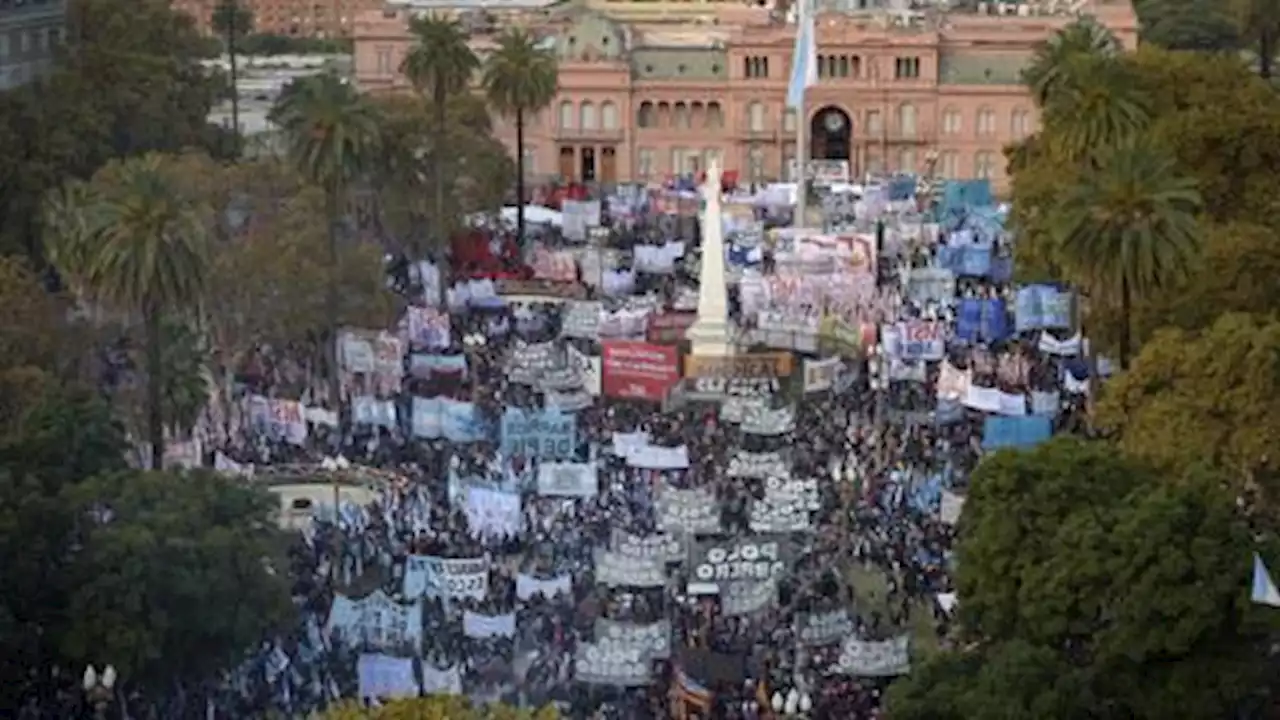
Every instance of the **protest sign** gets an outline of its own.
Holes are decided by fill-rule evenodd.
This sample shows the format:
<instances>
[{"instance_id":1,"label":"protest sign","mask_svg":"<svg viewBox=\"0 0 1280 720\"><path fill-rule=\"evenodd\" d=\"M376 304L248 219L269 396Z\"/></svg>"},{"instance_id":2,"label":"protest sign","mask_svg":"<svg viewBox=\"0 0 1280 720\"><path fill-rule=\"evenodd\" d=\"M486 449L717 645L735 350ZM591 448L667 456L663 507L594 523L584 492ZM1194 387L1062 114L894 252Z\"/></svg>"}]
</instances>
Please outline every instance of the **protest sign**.
<instances>
[{"instance_id":1,"label":"protest sign","mask_svg":"<svg viewBox=\"0 0 1280 720\"><path fill-rule=\"evenodd\" d=\"M682 536L675 534L661 534L645 536L635 535L615 527L612 532L610 547L612 551L626 557L655 560L666 563L671 562L683 562L687 556L687 548Z\"/></svg>"},{"instance_id":2,"label":"protest sign","mask_svg":"<svg viewBox=\"0 0 1280 720\"><path fill-rule=\"evenodd\" d=\"M728 477L739 478L749 478L790 477L790 465L779 452L756 452L740 451L730 459L726 473Z\"/></svg>"},{"instance_id":3,"label":"protest sign","mask_svg":"<svg viewBox=\"0 0 1280 720\"><path fill-rule=\"evenodd\" d=\"M617 553L603 550L595 550L594 557L596 582L610 586L643 587L660 587L666 584L666 570L663 562L652 559L627 557Z\"/></svg>"},{"instance_id":4,"label":"protest sign","mask_svg":"<svg viewBox=\"0 0 1280 720\"><path fill-rule=\"evenodd\" d=\"M544 497L594 497L598 491L597 466L593 463L557 463L547 462L539 465L537 480L538 494Z\"/></svg>"},{"instance_id":5,"label":"protest sign","mask_svg":"<svg viewBox=\"0 0 1280 720\"><path fill-rule=\"evenodd\" d=\"M746 615L762 611L777 604L777 583L771 580L762 582L748 581L728 582L720 584L720 608L722 613L728 616Z\"/></svg>"},{"instance_id":6,"label":"protest sign","mask_svg":"<svg viewBox=\"0 0 1280 720\"><path fill-rule=\"evenodd\" d=\"M605 396L626 399L639 399L660 402L671 386L679 380L678 357L676 348L629 341L607 341L602 344L602 389Z\"/></svg>"},{"instance_id":7,"label":"protest sign","mask_svg":"<svg viewBox=\"0 0 1280 720\"><path fill-rule=\"evenodd\" d=\"M501 422L503 452L509 455L520 455L545 459L566 459L576 451L576 417L555 410L529 411L509 406L504 412Z\"/></svg>"},{"instance_id":8,"label":"protest sign","mask_svg":"<svg viewBox=\"0 0 1280 720\"><path fill-rule=\"evenodd\" d=\"M647 653L647 657L654 659L668 659L671 654L671 638L672 630L670 621L666 620L645 624L616 621L602 618L596 620L594 630L595 642L598 646L609 647L620 644L625 647L639 647Z\"/></svg>"},{"instance_id":9,"label":"protest sign","mask_svg":"<svg viewBox=\"0 0 1280 720\"><path fill-rule=\"evenodd\" d=\"M872 641L849 638L842 644L840 656L834 670L843 674L866 677L887 677L905 674L910 672L909 635L904 634L888 640L882 641Z\"/></svg>"},{"instance_id":10,"label":"protest sign","mask_svg":"<svg viewBox=\"0 0 1280 720\"><path fill-rule=\"evenodd\" d=\"M804 382L803 389L805 393L827 391L832 389L836 377L843 368L841 358L829 358L822 360L805 360L803 364Z\"/></svg>"},{"instance_id":11,"label":"protest sign","mask_svg":"<svg viewBox=\"0 0 1280 720\"><path fill-rule=\"evenodd\" d=\"M409 555L406 559L404 576L403 593L406 598L433 597L448 599L464 598L483 599L488 593L489 562L486 558L452 559L420 555Z\"/></svg>"},{"instance_id":12,"label":"protest sign","mask_svg":"<svg viewBox=\"0 0 1280 720\"><path fill-rule=\"evenodd\" d=\"M627 687L647 685L650 681L650 663L642 646L625 646L618 644L603 646L593 643L579 642L574 659L574 676L579 682Z\"/></svg>"},{"instance_id":13,"label":"protest sign","mask_svg":"<svg viewBox=\"0 0 1280 720\"><path fill-rule=\"evenodd\" d=\"M666 488L659 493L655 503L659 527L668 532L681 532L689 534L717 534L721 528L721 518L719 504L713 495L703 490L686 490Z\"/></svg>"},{"instance_id":14,"label":"protest sign","mask_svg":"<svg viewBox=\"0 0 1280 720\"><path fill-rule=\"evenodd\" d=\"M814 646L836 643L852 635L855 629L853 621L847 609L816 613L802 613L797 616L795 635L800 644Z\"/></svg>"},{"instance_id":15,"label":"protest sign","mask_svg":"<svg viewBox=\"0 0 1280 720\"><path fill-rule=\"evenodd\" d=\"M714 582L744 580L764 581L777 579L787 571L789 566L788 545L784 539L770 536L750 536L739 538L699 540L693 552L693 576L700 582Z\"/></svg>"},{"instance_id":16,"label":"protest sign","mask_svg":"<svg viewBox=\"0 0 1280 720\"><path fill-rule=\"evenodd\" d=\"M689 355L685 357L684 377L786 377L792 373L792 353L779 352L721 356L703 356Z\"/></svg>"}]
</instances>

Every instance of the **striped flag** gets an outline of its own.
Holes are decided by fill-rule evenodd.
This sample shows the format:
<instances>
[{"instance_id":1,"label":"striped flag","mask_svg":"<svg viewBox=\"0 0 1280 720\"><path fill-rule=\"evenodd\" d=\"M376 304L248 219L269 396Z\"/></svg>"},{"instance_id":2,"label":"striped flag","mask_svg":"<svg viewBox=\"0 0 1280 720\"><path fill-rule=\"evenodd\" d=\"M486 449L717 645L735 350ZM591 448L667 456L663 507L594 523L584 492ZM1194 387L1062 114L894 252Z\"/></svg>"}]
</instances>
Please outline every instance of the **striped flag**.
<instances>
[{"instance_id":1,"label":"striped flag","mask_svg":"<svg viewBox=\"0 0 1280 720\"><path fill-rule=\"evenodd\" d=\"M808 7L809 0L799 0L801 5L799 12L797 33L793 54L791 76L789 82L786 102L788 109L799 109L803 104L805 90L817 83L817 71L816 42L812 9Z\"/></svg>"}]
</instances>

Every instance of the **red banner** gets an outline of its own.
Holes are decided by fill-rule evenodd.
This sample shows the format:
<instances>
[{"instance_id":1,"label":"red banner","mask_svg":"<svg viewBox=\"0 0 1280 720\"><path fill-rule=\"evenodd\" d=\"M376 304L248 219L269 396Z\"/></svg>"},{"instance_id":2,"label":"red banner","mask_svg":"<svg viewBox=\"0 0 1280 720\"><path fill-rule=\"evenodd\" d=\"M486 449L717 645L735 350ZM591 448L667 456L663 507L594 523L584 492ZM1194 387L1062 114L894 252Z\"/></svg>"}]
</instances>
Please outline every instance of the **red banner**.
<instances>
[{"instance_id":1,"label":"red banner","mask_svg":"<svg viewBox=\"0 0 1280 720\"><path fill-rule=\"evenodd\" d=\"M626 399L639 399L660 402L665 398L667 392L679 379L678 355L676 348L633 341L607 341L602 343L602 391L605 396Z\"/></svg>"}]
</instances>

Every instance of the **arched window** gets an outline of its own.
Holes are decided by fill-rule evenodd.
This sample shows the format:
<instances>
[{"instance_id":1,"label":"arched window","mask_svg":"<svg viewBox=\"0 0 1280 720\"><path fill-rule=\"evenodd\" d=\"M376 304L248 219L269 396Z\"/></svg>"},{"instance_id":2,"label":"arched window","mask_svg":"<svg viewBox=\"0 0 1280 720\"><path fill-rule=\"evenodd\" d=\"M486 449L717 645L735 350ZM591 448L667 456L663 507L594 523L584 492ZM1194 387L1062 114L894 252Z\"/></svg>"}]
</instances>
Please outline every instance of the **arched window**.
<instances>
[{"instance_id":1,"label":"arched window","mask_svg":"<svg viewBox=\"0 0 1280 720\"><path fill-rule=\"evenodd\" d=\"M709 129L723 129L723 114L721 106L718 102L713 101L708 103L706 115L706 127Z\"/></svg>"},{"instance_id":2,"label":"arched window","mask_svg":"<svg viewBox=\"0 0 1280 720\"><path fill-rule=\"evenodd\" d=\"M849 77L850 73L850 65L849 56L845 55L840 55L838 62L839 77Z\"/></svg>"},{"instance_id":3,"label":"arched window","mask_svg":"<svg viewBox=\"0 0 1280 720\"><path fill-rule=\"evenodd\" d=\"M995 166L994 154L989 151L979 151L975 156L974 174L977 178L984 179L989 179L994 177L996 171Z\"/></svg>"},{"instance_id":4,"label":"arched window","mask_svg":"<svg viewBox=\"0 0 1280 720\"><path fill-rule=\"evenodd\" d=\"M918 169L916 166L916 155L914 149L908 148L900 150L898 161L898 172L905 174L915 174Z\"/></svg>"},{"instance_id":5,"label":"arched window","mask_svg":"<svg viewBox=\"0 0 1280 720\"><path fill-rule=\"evenodd\" d=\"M947 179L955 179L959 177L959 156L957 152L953 151L948 151L941 154L939 165L939 173L942 178Z\"/></svg>"},{"instance_id":6,"label":"arched window","mask_svg":"<svg viewBox=\"0 0 1280 720\"><path fill-rule=\"evenodd\" d=\"M905 138L911 138L915 137L917 131L916 112L914 105L907 103L903 103L898 110L898 122L900 134Z\"/></svg>"},{"instance_id":7,"label":"arched window","mask_svg":"<svg viewBox=\"0 0 1280 720\"><path fill-rule=\"evenodd\" d=\"M558 123L560 128L565 129L570 129L573 127L574 115L574 107L572 102L565 101L559 104Z\"/></svg>"},{"instance_id":8,"label":"arched window","mask_svg":"<svg viewBox=\"0 0 1280 720\"><path fill-rule=\"evenodd\" d=\"M954 108L948 108L944 110L942 121L942 134L951 136L958 135L962 132L962 116L958 109Z\"/></svg>"},{"instance_id":9,"label":"arched window","mask_svg":"<svg viewBox=\"0 0 1280 720\"><path fill-rule=\"evenodd\" d=\"M647 128L654 127L655 121L655 111L653 103L648 101L644 101L640 105L637 112L637 126L641 128Z\"/></svg>"},{"instance_id":10,"label":"arched window","mask_svg":"<svg viewBox=\"0 0 1280 720\"><path fill-rule=\"evenodd\" d=\"M765 129L765 109L763 103L754 100L748 107L748 129L753 132L763 132Z\"/></svg>"},{"instance_id":11,"label":"arched window","mask_svg":"<svg viewBox=\"0 0 1280 720\"><path fill-rule=\"evenodd\" d=\"M598 128L598 118L595 105L588 101L581 104L579 113L580 121L580 129L587 130L593 130Z\"/></svg>"},{"instance_id":12,"label":"arched window","mask_svg":"<svg viewBox=\"0 0 1280 720\"><path fill-rule=\"evenodd\" d=\"M618 112L617 107L612 101L605 101L601 107L601 125L603 129L610 130L618 129Z\"/></svg>"},{"instance_id":13,"label":"arched window","mask_svg":"<svg viewBox=\"0 0 1280 720\"><path fill-rule=\"evenodd\" d=\"M861 77L862 65L860 56L854 55L851 58L851 76L856 78Z\"/></svg>"},{"instance_id":14,"label":"arched window","mask_svg":"<svg viewBox=\"0 0 1280 720\"><path fill-rule=\"evenodd\" d=\"M683 102L677 102L674 106L674 124L677 129L688 129L690 126L690 119L688 106Z\"/></svg>"},{"instance_id":15,"label":"arched window","mask_svg":"<svg viewBox=\"0 0 1280 720\"><path fill-rule=\"evenodd\" d=\"M691 127L700 128L705 125L705 107L703 102L695 101L690 104L690 117Z\"/></svg>"},{"instance_id":16,"label":"arched window","mask_svg":"<svg viewBox=\"0 0 1280 720\"><path fill-rule=\"evenodd\" d=\"M994 110L989 107L984 107L979 109L977 116L977 134L983 136L995 135L996 131L996 115Z\"/></svg>"},{"instance_id":17,"label":"arched window","mask_svg":"<svg viewBox=\"0 0 1280 720\"><path fill-rule=\"evenodd\" d=\"M1021 139L1030 134L1030 113L1024 109L1018 108L1013 111L1011 118L1011 136L1015 139Z\"/></svg>"},{"instance_id":18,"label":"arched window","mask_svg":"<svg viewBox=\"0 0 1280 720\"><path fill-rule=\"evenodd\" d=\"M669 103L665 102L661 102L658 104L657 115L657 127L667 127L670 125L671 115L671 107Z\"/></svg>"}]
</instances>

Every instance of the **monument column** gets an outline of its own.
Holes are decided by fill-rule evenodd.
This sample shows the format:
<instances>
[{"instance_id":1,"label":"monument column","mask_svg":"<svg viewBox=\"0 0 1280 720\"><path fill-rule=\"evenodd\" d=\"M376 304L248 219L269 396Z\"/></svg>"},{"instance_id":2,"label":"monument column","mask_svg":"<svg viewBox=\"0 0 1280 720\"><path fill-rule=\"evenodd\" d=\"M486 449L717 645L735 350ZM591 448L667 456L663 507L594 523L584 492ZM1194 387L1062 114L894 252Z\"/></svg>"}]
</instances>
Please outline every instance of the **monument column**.
<instances>
[{"instance_id":1,"label":"monument column","mask_svg":"<svg viewBox=\"0 0 1280 720\"><path fill-rule=\"evenodd\" d=\"M718 160L713 160L707 168L702 191L704 202L701 228L702 232L698 306L696 321L685 333L691 344L691 353L695 356L726 356L734 353L734 339L728 313L727 283L724 262L725 249L723 235L721 200L721 168Z\"/></svg>"}]
</instances>

